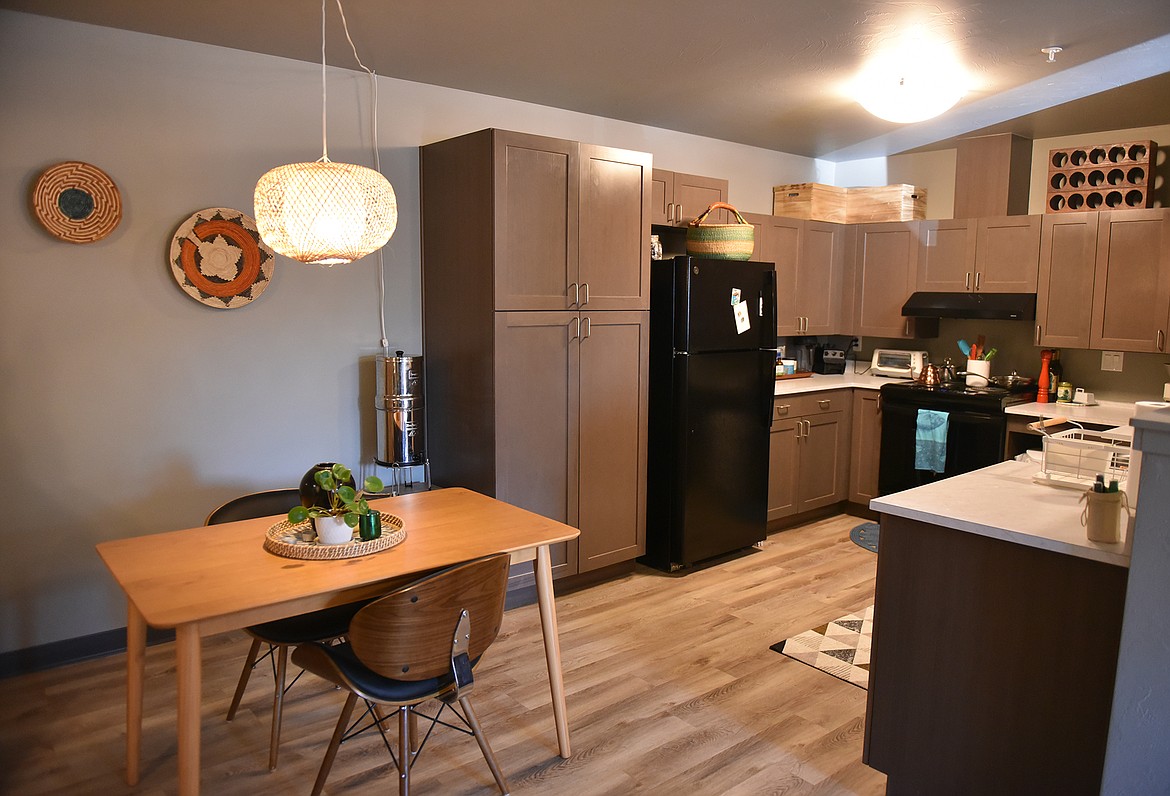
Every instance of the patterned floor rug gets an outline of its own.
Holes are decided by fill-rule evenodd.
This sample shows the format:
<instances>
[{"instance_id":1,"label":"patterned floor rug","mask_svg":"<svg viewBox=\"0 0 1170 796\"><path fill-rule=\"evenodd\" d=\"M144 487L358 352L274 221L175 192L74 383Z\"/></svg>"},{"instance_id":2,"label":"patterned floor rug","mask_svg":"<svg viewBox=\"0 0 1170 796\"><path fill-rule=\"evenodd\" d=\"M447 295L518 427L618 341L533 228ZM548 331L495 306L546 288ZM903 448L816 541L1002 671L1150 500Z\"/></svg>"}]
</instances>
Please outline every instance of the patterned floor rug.
<instances>
[{"instance_id":1,"label":"patterned floor rug","mask_svg":"<svg viewBox=\"0 0 1170 796\"><path fill-rule=\"evenodd\" d=\"M856 544L874 553L878 552L879 536L879 523L867 522L854 527L850 533L850 539Z\"/></svg>"},{"instance_id":2,"label":"patterned floor rug","mask_svg":"<svg viewBox=\"0 0 1170 796\"><path fill-rule=\"evenodd\" d=\"M874 608L870 606L858 615L850 614L770 646L772 650L814 667L864 689L868 687L869 669Z\"/></svg>"}]
</instances>

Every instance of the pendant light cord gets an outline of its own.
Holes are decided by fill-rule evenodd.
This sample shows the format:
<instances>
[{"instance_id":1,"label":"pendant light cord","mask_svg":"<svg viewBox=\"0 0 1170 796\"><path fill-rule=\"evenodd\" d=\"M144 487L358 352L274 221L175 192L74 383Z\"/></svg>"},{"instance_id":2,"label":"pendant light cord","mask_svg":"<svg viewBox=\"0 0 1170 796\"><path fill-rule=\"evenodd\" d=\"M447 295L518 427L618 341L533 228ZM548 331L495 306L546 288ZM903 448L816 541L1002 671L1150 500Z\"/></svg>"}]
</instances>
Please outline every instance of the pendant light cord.
<instances>
[{"instance_id":1,"label":"pendant light cord","mask_svg":"<svg viewBox=\"0 0 1170 796\"><path fill-rule=\"evenodd\" d=\"M378 93L376 73L365 65L360 58L355 44L350 34L347 21L341 0L336 0L345 35L350 45L356 62L370 77L372 101L372 110L371 123L375 170L381 173L380 160L380 152L378 144ZM389 345L386 332L385 313L385 273L383 248L378 248L378 285L380 336L380 342L384 356L389 356ZM326 0L322 0L322 60L323 98L324 96L324 21ZM324 136L324 118L323 120L323 138Z\"/></svg>"},{"instance_id":2,"label":"pendant light cord","mask_svg":"<svg viewBox=\"0 0 1170 796\"><path fill-rule=\"evenodd\" d=\"M320 162L329 162L327 147L327 92L326 69L326 20L327 0L322 0L321 27L321 71L322 93L322 144L323 154Z\"/></svg>"}]
</instances>

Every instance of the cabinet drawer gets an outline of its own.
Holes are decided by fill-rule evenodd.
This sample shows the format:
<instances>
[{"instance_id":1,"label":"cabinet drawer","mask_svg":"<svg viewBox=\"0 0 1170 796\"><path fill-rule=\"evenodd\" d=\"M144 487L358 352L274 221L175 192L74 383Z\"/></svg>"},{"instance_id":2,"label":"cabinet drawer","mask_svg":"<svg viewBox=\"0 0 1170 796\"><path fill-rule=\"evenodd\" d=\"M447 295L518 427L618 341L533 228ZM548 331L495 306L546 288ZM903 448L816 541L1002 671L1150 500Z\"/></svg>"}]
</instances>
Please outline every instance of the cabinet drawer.
<instances>
[{"instance_id":1,"label":"cabinet drawer","mask_svg":"<svg viewBox=\"0 0 1170 796\"><path fill-rule=\"evenodd\" d=\"M845 410L851 406L851 390L838 389L821 392L776 396L774 402L773 417L774 421L782 420L786 418L819 414L839 410Z\"/></svg>"}]
</instances>

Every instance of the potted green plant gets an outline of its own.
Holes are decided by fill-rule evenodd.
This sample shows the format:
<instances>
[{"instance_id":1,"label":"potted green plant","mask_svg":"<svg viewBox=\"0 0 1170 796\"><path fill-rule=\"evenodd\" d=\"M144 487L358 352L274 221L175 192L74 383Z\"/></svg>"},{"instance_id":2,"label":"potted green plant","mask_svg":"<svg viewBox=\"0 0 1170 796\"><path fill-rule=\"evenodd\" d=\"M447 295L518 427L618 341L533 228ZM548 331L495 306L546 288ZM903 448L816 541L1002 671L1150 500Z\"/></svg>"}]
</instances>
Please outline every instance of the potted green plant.
<instances>
[{"instance_id":1,"label":"potted green plant","mask_svg":"<svg viewBox=\"0 0 1170 796\"><path fill-rule=\"evenodd\" d=\"M381 493L384 483L375 476L366 477L360 490L349 485L352 481L352 472L344 464L333 464L331 468L319 470L312 476L328 500L328 506L296 506L288 512L289 523L297 524L311 518L319 541L323 544L341 544L352 540L354 527L363 524L363 538L367 537L365 525L370 525L369 538L375 538L380 530L380 523L363 522L363 518L377 518L377 513L369 505L365 497L366 493Z\"/></svg>"}]
</instances>

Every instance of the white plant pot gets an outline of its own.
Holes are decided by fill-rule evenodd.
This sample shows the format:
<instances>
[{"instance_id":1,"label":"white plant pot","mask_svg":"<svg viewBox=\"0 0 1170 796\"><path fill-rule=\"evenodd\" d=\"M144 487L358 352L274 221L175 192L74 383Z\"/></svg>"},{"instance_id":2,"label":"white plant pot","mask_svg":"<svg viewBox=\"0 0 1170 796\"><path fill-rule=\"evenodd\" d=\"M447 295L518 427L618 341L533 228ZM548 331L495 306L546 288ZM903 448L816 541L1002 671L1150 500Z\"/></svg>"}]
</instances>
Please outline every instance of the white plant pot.
<instances>
[{"instance_id":1,"label":"white plant pot","mask_svg":"<svg viewBox=\"0 0 1170 796\"><path fill-rule=\"evenodd\" d=\"M348 543L353 537L353 529L346 524L342 516L319 516L314 519L314 526L320 544L331 545Z\"/></svg>"}]
</instances>

